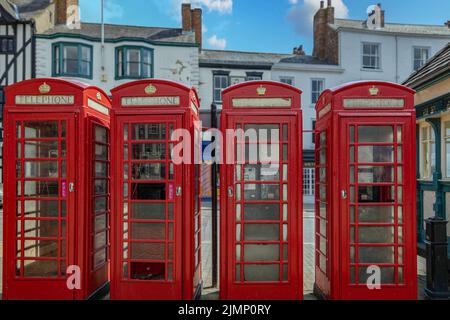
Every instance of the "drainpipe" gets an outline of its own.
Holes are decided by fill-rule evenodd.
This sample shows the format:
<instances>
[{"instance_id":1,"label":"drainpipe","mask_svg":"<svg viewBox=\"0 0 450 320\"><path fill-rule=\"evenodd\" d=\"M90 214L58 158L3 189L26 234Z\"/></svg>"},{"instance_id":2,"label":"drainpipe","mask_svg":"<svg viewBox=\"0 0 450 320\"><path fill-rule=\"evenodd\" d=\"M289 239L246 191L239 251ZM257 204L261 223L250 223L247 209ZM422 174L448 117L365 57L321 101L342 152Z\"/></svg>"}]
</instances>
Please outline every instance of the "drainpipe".
<instances>
[{"instance_id":1,"label":"drainpipe","mask_svg":"<svg viewBox=\"0 0 450 320\"><path fill-rule=\"evenodd\" d=\"M106 82L105 65L105 34L104 15L104 1L106 0L101 0L101 68L102 72L101 79L102 82Z\"/></svg>"},{"instance_id":2,"label":"drainpipe","mask_svg":"<svg viewBox=\"0 0 450 320\"><path fill-rule=\"evenodd\" d=\"M396 81L394 82L399 83L399 74L398 70L399 72L398 65L398 37L396 34L395 39L396 47L395 51L396 49L395 57L396 61L395 59L396 70L395 68L396 72L395 77Z\"/></svg>"}]
</instances>

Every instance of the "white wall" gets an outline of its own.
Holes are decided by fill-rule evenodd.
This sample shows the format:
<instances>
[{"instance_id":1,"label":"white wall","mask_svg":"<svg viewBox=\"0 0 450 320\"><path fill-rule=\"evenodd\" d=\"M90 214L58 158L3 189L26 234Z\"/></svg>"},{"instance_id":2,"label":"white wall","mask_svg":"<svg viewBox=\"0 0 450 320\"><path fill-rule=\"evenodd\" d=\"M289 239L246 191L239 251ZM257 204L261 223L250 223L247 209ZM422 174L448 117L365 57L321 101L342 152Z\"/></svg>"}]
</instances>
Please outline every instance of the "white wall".
<instances>
[{"instance_id":1,"label":"white wall","mask_svg":"<svg viewBox=\"0 0 450 320\"><path fill-rule=\"evenodd\" d=\"M401 35L397 36L393 35L364 33L342 31L339 33L340 49L340 63L342 67L346 69L345 78L348 81L365 80L381 80L402 83L413 71L413 47L430 47L430 58L440 50L450 41L450 37L446 38L405 36ZM366 70L362 69L362 42L372 42L381 44L381 70Z\"/></svg>"},{"instance_id":2,"label":"white wall","mask_svg":"<svg viewBox=\"0 0 450 320\"><path fill-rule=\"evenodd\" d=\"M105 57L106 81L102 81L101 58L101 46L99 42L93 42L81 39L66 38L62 37L57 39L48 39L38 38L36 43L37 57L36 65L37 77L48 77L52 76L52 44L59 42L70 42L86 44L93 46L93 79L77 78L77 80L100 87L109 93L111 89L119 85L133 80L115 80L115 48L123 45L138 46L154 49L154 77L181 82L186 85L198 88L199 80L198 48L194 47L160 46L152 45L142 42L131 42L105 43Z\"/></svg>"}]
</instances>

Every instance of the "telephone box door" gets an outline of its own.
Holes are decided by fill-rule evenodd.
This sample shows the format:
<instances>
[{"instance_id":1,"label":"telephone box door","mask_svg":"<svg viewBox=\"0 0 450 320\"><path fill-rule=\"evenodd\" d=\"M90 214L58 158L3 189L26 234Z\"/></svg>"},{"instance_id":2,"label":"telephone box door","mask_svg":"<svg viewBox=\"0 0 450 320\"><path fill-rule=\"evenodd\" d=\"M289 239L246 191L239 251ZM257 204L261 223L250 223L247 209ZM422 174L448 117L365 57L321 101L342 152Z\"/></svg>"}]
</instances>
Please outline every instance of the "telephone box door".
<instances>
[{"instance_id":1,"label":"telephone box door","mask_svg":"<svg viewBox=\"0 0 450 320\"><path fill-rule=\"evenodd\" d=\"M48 114L8 114L8 126L6 130L8 148L6 161L17 164L8 168L6 184L7 192L5 199L9 214L5 216L6 224L5 236L8 240L6 259L11 262L8 266L7 291L7 299L13 299L17 296L32 299L37 296L52 299L74 299L74 293L67 285L66 271L68 266L75 265L74 252L67 250L74 247L74 229L76 225L74 212L75 194L74 158L75 154L74 137L75 130L74 117L69 114L52 115Z\"/></svg>"},{"instance_id":2,"label":"telephone box door","mask_svg":"<svg viewBox=\"0 0 450 320\"><path fill-rule=\"evenodd\" d=\"M415 179L414 152L415 137L410 117L359 117L353 119L342 119L340 128L342 166L340 170L342 187L339 195L341 204L342 230L342 295L344 299L395 299L396 295L405 298L405 292L410 291L412 300L417 298L417 293L412 290L416 277L414 258L416 245L414 225L415 213L415 190L411 190L411 179ZM382 285L377 290L376 284Z\"/></svg>"},{"instance_id":3,"label":"telephone box door","mask_svg":"<svg viewBox=\"0 0 450 320\"><path fill-rule=\"evenodd\" d=\"M235 160L233 165L228 165L227 176L227 206L228 210L226 219L227 227L227 256L226 266L228 283L227 296L231 299L302 299L302 274L301 270L302 248L302 228L301 213L297 211L298 203L301 199L301 187L296 178L299 174L296 154L299 150L299 137L296 133L297 117L269 116L254 116L250 122L249 117L237 116L229 116L227 128L236 130L234 149Z\"/></svg>"},{"instance_id":4,"label":"telephone box door","mask_svg":"<svg viewBox=\"0 0 450 320\"><path fill-rule=\"evenodd\" d=\"M117 247L123 250L116 252L116 272L120 272L117 278L115 298L138 299L182 299L182 293L182 204L182 192L191 192L187 190L182 190L182 168L171 156L177 141L172 141L172 133L181 126L182 116L153 116L123 116L117 118L117 141L122 151L118 153L119 172L116 172L117 187L121 190L119 199L118 224L115 231L120 235L116 239L120 242Z\"/></svg>"}]
</instances>

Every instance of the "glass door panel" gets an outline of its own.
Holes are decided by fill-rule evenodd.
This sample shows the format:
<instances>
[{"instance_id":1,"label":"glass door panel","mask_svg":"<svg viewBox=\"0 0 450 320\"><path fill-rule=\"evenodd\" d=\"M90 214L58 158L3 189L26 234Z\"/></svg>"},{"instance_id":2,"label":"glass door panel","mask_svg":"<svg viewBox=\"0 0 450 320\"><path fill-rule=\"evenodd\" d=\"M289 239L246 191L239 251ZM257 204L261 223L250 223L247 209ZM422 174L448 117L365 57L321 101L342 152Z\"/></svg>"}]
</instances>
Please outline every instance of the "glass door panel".
<instances>
[{"instance_id":1,"label":"glass door panel","mask_svg":"<svg viewBox=\"0 0 450 320\"><path fill-rule=\"evenodd\" d=\"M289 262L288 251L289 240L288 229L288 168L289 132L288 125L280 123L276 124L247 124L241 123L236 125L237 132L236 155L237 164L234 168L235 232L235 274L234 281L239 283L254 282L283 282L288 281L288 266ZM242 127L246 130L238 130Z\"/></svg>"},{"instance_id":2,"label":"glass door panel","mask_svg":"<svg viewBox=\"0 0 450 320\"><path fill-rule=\"evenodd\" d=\"M17 199L16 226L16 273L17 277L33 278L66 277L66 246L67 232L66 227L67 207L66 203L68 188L66 177L67 151L66 131L67 121L62 120L42 121L16 121L16 195Z\"/></svg>"},{"instance_id":3,"label":"glass door panel","mask_svg":"<svg viewBox=\"0 0 450 320\"><path fill-rule=\"evenodd\" d=\"M349 209L350 223L349 227L350 235L350 283L354 285L366 285L367 278L373 273L367 272L369 267L374 266L380 267L382 284L403 284L402 272L404 267L402 258L403 246L402 236L403 228L402 210L403 192L403 161L402 150L403 142L402 133L403 129L402 125L352 125L348 127L350 140L348 148L349 170L349 195L350 205Z\"/></svg>"},{"instance_id":4,"label":"glass door panel","mask_svg":"<svg viewBox=\"0 0 450 320\"><path fill-rule=\"evenodd\" d=\"M175 243L174 236L175 224L174 211L175 199L174 164L170 152L175 142L170 139L175 126L175 122L165 121L156 123L124 123L123 128L123 199L122 226L123 235L122 240L123 249L122 256L122 278L127 280L172 282L174 278L174 257Z\"/></svg>"}]
</instances>

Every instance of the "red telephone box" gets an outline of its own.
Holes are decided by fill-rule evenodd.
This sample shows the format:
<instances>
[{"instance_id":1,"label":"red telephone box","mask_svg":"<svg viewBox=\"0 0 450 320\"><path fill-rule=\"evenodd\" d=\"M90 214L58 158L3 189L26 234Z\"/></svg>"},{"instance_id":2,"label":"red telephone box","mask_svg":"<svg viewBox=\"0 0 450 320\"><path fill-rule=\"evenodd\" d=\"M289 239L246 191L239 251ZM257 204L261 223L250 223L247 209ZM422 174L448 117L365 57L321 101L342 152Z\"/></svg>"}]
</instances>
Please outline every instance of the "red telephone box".
<instances>
[{"instance_id":1,"label":"red telephone box","mask_svg":"<svg viewBox=\"0 0 450 320\"><path fill-rule=\"evenodd\" d=\"M110 99L101 89L79 83L53 79L34 79L15 84L6 88L4 157L5 206L4 211L4 298L9 299L86 299L108 283L109 151ZM69 288L67 279L72 275L79 279L69 282L78 288Z\"/></svg>"},{"instance_id":2,"label":"red telephone box","mask_svg":"<svg viewBox=\"0 0 450 320\"><path fill-rule=\"evenodd\" d=\"M114 188L112 247L111 299L192 299L200 295L202 283L201 272L201 232L199 188L200 184L199 164L193 162L192 156L201 146L201 130L199 122L199 103L196 91L178 83L154 79L128 83L112 90L114 119L113 132L115 144L113 148ZM177 131L182 129L189 134L183 137L184 146L183 155L191 150L191 155L187 161L180 162L173 156L180 140Z\"/></svg>"},{"instance_id":3,"label":"red telephone box","mask_svg":"<svg viewBox=\"0 0 450 320\"><path fill-rule=\"evenodd\" d=\"M281 83L260 81L235 85L223 91L223 109L221 117L221 127L224 139L221 170L221 238L220 295L222 299L303 299L302 270L302 142L301 90Z\"/></svg>"},{"instance_id":4,"label":"red telephone box","mask_svg":"<svg viewBox=\"0 0 450 320\"><path fill-rule=\"evenodd\" d=\"M315 293L328 299L417 299L416 244L416 159L414 93L411 89L392 83L372 81L352 83L323 92L317 104L316 147L316 271Z\"/></svg>"}]
</instances>

